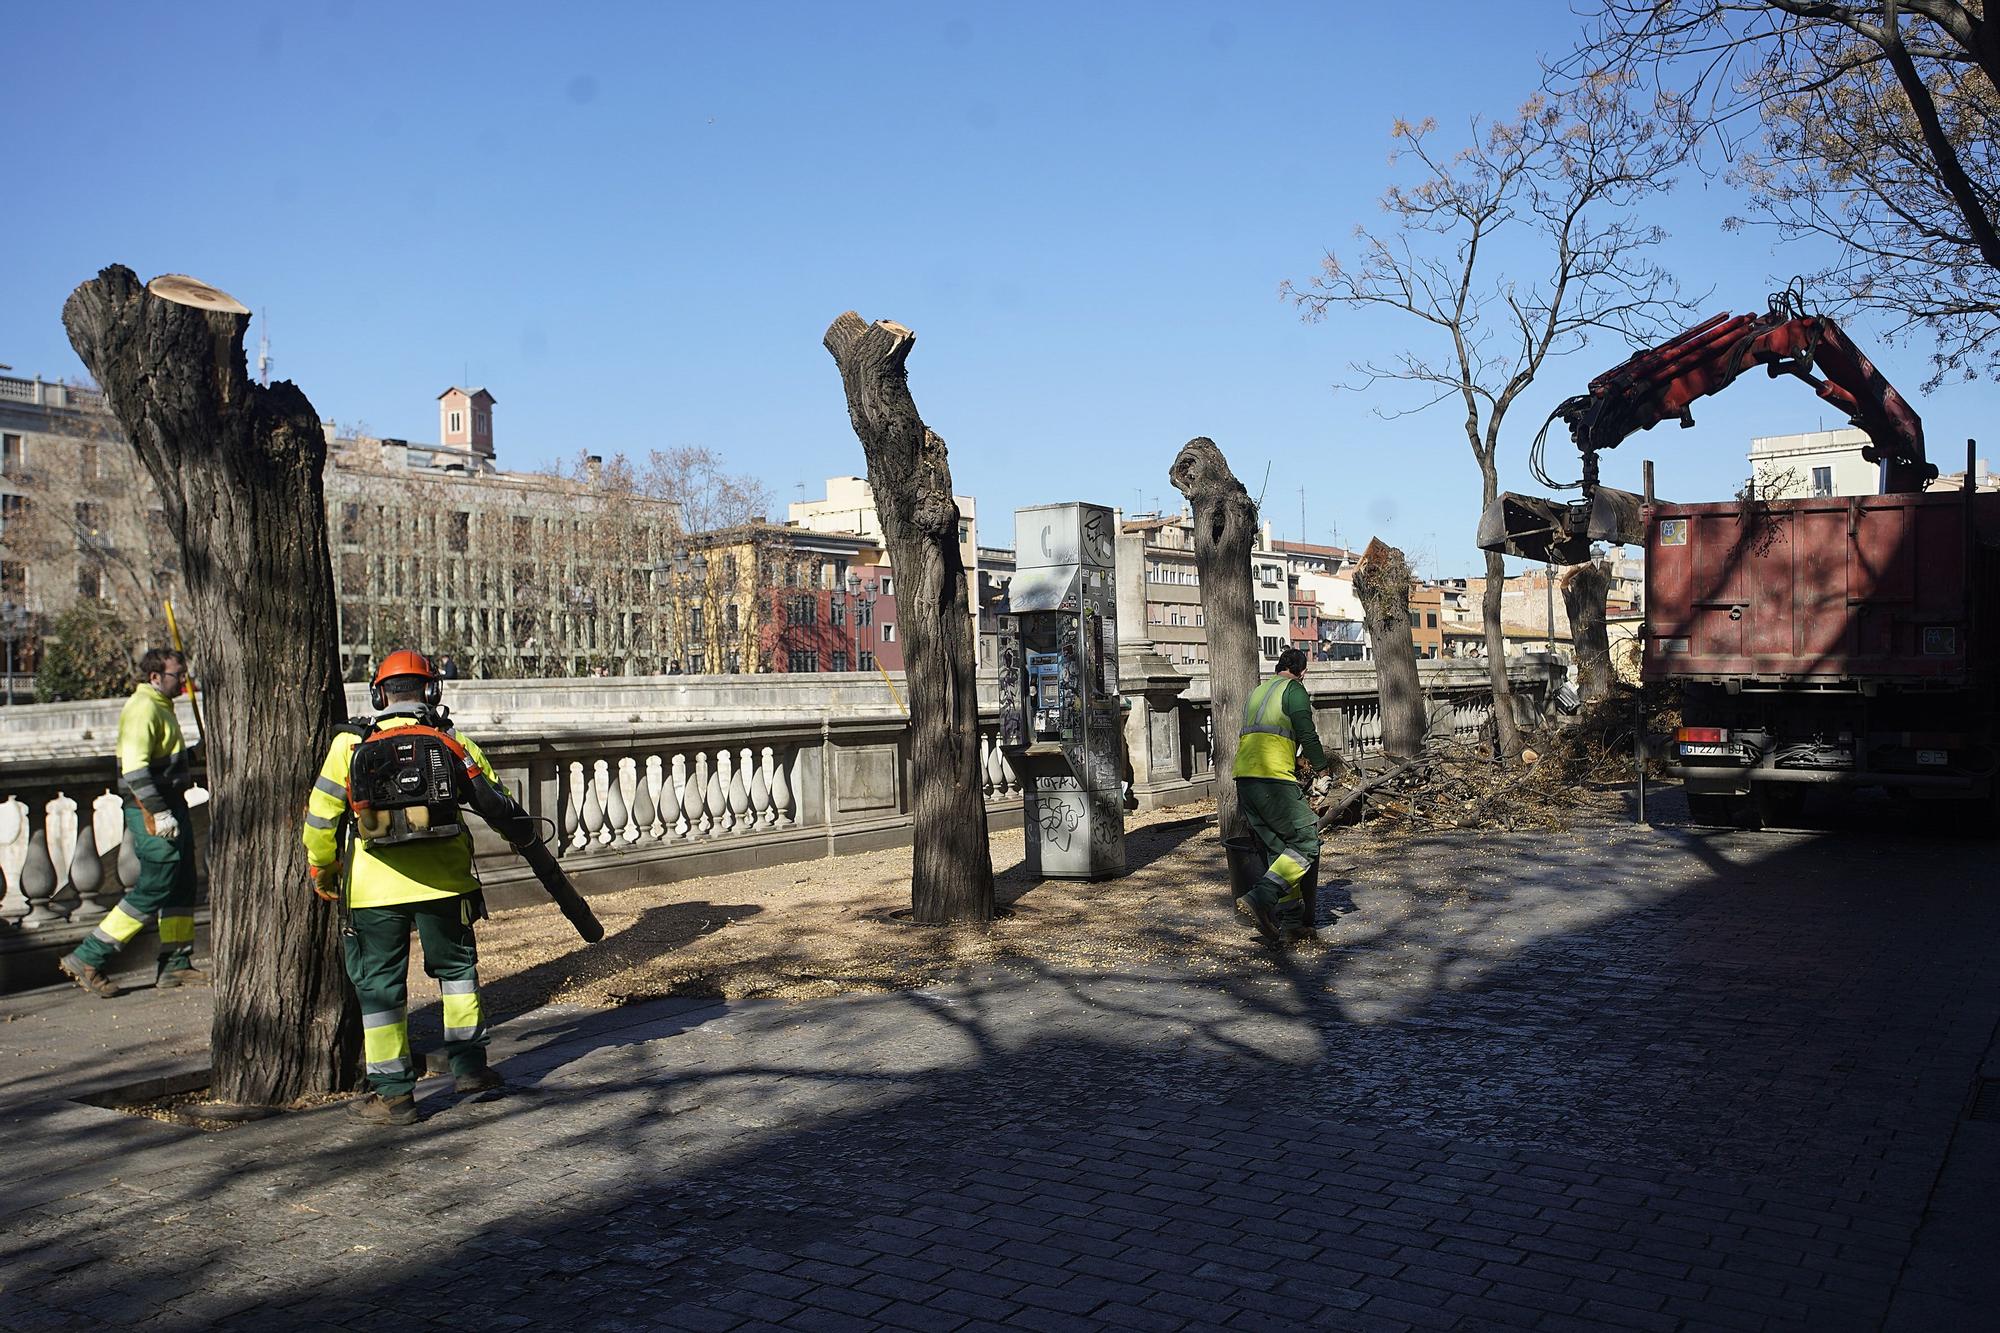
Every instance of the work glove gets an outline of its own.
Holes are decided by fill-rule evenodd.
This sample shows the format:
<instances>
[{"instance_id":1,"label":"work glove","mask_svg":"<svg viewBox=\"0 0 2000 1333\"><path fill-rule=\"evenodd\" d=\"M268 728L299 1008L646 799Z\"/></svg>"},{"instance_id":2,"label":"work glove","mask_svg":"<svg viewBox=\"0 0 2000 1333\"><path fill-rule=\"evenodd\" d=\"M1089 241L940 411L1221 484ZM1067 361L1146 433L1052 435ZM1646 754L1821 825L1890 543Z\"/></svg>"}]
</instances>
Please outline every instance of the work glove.
<instances>
[{"instance_id":1,"label":"work glove","mask_svg":"<svg viewBox=\"0 0 2000 1333\"><path fill-rule=\"evenodd\" d=\"M177 819L170 810L153 814L151 818L153 832L156 836L170 840L177 837L178 829Z\"/></svg>"},{"instance_id":2,"label":"work glove","mask_svg":"<svg viewBox=\"0 0 2000 1333\"><path fill-rule=\"evenodd\" d=\"M327 902L339 902L338 888L340 881L340 865L337 861L331 865L323 867L309 864L308 869L310 886L315 895Z\"/></svg>"}]
</instances>

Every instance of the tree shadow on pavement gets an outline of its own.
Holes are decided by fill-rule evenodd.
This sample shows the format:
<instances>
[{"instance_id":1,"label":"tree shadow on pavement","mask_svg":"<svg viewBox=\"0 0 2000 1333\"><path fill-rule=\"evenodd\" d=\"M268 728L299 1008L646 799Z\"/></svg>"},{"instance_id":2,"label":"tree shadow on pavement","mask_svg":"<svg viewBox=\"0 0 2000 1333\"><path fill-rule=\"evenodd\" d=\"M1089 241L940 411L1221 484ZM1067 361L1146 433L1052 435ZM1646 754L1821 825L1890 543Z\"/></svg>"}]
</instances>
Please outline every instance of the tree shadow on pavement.
<instances>
[{"instance_id":1,"label":"tree shadow on pavement","mask_svg":"<svg viewBox=\"0 0 2000 1333\"><path fill-rule=\"evenodd\" d=\"M587 1015L554 1014L504 1066L533 1089L488 1103L426 1097L436 1112L414 1131L371 1130L332 1116L250 1126L219 1139L161 1141L39 1183L16 1203L0 1259L13 1275L0 1311L162 1330L374 1327L384 1319L559 1322L566 1328L725 1327L743 1319L807 1327L830 1309L861 1325L953 1323L972 1301L983 1318L1217 1325L1407 1324L1559 1313L1594 1323L1590 1302L1622 1283L1643 1286L1659 1323L1737 1298L1828 1326L1879 1315L2000 998L1986 966L2000 907L1968 882L1973 850L1897 839L1707 837L1607 825L1570 835L1416 839L1355 849L1356 910L1325 947L1280 954L1257 944L1212 890L1162 911L1154 945L1089 969L1014 957L942 987L796 1003L675 1001ZM1834 1247L1842 1286L1821 1281L1799 1227ZM1182 857L1221 879L1221 849L1195 844Z\"/></svg>"}]
</instances>

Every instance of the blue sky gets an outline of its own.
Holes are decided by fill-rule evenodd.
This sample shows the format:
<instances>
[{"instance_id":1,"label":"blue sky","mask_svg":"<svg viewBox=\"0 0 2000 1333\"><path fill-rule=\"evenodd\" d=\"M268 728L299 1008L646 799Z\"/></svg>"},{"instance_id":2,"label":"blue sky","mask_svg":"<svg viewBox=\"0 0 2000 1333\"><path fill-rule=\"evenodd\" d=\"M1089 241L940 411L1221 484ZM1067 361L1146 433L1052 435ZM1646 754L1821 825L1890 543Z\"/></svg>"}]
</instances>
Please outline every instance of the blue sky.
<instances>
[{"instance_id":1,"label":"blue sky","mask_svg":"<svg viewBox=\"0 0 2000 1333\"><path fill-rule=\"evenodd\" d=\"M1377 215L1393 118L1436 116L1448 137L1471 116L1510 112L1535 85L1538 56L1567 48L1577 22L1560 0L1489 3L1424 6L1103 4L374 5L37 6L10 16L11 69L0 96L16 167L0 238L0 361L53 378L81 373L58 322L66 292L106 263L200 275L267 316L278 376L297 381L325 417L416 440L436 439L436 394L467 378L493 390L502 465L681 444L709 445L786 502L864 464L821 333L846 308L916 329L911 383L926 420L949 441L957 487L978 497L983 539L1007 543L1014 506L1077 498L1132 508L1177 502L1164 473L1183 440L1211 435L1265 503L1280 536L1316 539L1383 536L1419 554L1425 573L1471 573L1478 480L1452 410L1386 419L1407 394L1335 392L1353 360L1409 344L1415 325L1357 313L1306 326L1276 292ZM1658 459L1662 494L1718 499L1742 480L1749 436L1838 424L1801 385L1748 380L1696 410L1699 430L1638 437L1607 459L1607 481L1634 486L1641 456ZM1695 178L1656 209L1673 239L1662 255L1713 310L1750 310L1813 256L1719 224L1741 206L1726 187ZM1934 457L1951 467L1996 401L1987 384L1919 396L1927 349L1879 347L1880 331L1858 322L1853 332L1924 413ZM1624 354L1608 343L1552 368L1514 414L1502 451L1503 485L1527 490L1526 447L1550 407Z\"/></svg>"}]
</instances>

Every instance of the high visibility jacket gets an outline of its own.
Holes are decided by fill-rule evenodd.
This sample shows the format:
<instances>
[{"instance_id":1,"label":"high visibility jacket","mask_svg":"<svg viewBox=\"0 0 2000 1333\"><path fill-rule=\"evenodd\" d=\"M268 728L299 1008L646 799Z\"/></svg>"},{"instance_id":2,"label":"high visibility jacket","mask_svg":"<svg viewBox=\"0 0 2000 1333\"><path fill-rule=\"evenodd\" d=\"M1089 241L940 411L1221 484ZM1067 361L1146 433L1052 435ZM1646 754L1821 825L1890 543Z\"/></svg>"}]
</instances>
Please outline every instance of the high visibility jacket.
<instances>
[{"instance_id":1,"label":"high visibility jacket","mask_svg":"<svg viewBox=\"0 0 2000 1333\"><path fill-rule=\"evenodd\" d=\"M350 839L350 863L345 874L349 907L362 908L447 898L471 892L481 887L473 872L470 832L463 830L455 837L426 839L376 848L360 838ZM302 839L311 865L330 867L340 856L338 839L342 818L348 816L347 782L352 754L361 737L345 731L334 738L308 801ZM473 741L442 726L454 738L492 782L498 780L487 758ZM392 709L376 717L377 730L390 730L418 723L414 713Z\"/></svg>"},{"instance_id":2,"label":"high visibility jacket","mask_svg":"<svg viewBox=\"0 0 2000 1333\"><path fill-rule=\"evenodd\" d=\"M184 793L192 784L191 770L182 733L171 701L150 682L139 684L121 711L116 748L120 793L152 814L185 809Z\"/></svg>"},{"instance_id":3,"label":"high visibility jacket","mask_svg":"<svg viewBox=\"0 0 2000 1333\"><path fill-rule=\"evenodd\" d=\"M1301 747L1315 768L1324 768L1327 762L1312 719L1310 696L1299 682L1281 672L1259 685L1248 702L1231 776L1296 781L1296 756Z\"/></svg>"}]
</instances>

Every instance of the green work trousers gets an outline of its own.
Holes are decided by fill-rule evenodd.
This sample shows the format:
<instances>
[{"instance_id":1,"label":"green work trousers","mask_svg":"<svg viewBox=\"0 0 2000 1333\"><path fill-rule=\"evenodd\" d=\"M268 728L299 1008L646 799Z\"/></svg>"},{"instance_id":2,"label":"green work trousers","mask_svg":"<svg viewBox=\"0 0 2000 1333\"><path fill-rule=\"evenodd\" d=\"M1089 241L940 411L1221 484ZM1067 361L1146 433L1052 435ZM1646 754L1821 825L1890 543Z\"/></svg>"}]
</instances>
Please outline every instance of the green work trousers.
<instances>
[{"instance_id":1,"label":"green work trousers","mask_svg":"<svg viewBox=\"0 0 2000 1333\"><path fill-rule=\"evenodd\" d=\"M1278 779L1238 778L1236 784L1239 803L1251 828L1269 858L1268 870L1252 891L1288 925L1306 924L1301 885L1321 852L1317 820L1298 782Z\"/></svg>"},{"instance_id":2,"label":"green work trousers","mask_svg":"<svg viewBox=\"0 0 2000 1333\"><path fill-rule=\"evenodd\" d=\"M422 946L425 972L440 983L446 1051L454 1074L467 1074L484 1067L489 1036L479 993L473 922L478 898L468 894L443 899L352 909L345 951L347 973L358 995L363 1025L365 1071L370 1088L385 1098L411 1093L419 1076L411 1057L407 1023L407 981L411 930L415 930Z\"/></svg>"},{"instance_id":3,"label":"green work trousers","mask_svg":"<svg viewBox=\"0 0 2000 1333\"><path fill-rule=\"evenodd\" d=\"M173 839L147 833L141 807L128 802L123 810L128 839L133 843L139 864L138 880L74 951L75 958L102 971L119 950L143 929L147 916L157 913L160 945L156 975L192 967L196 874L191 813L181 804L171 809L179 826Z\"/></svg>"}]
</instances>

